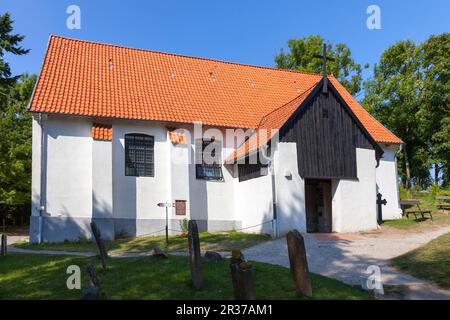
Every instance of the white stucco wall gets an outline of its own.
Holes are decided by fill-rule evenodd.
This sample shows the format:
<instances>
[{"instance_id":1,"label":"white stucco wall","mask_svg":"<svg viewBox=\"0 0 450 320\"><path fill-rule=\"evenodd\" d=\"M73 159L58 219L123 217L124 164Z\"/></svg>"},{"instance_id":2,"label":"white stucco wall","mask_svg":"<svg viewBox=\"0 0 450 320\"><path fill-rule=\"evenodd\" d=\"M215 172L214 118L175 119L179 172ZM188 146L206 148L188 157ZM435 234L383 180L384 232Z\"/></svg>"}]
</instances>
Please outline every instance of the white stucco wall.
<instances>
[{"instance_id":1,"label":"white stucco wall","mask_svg":"<svg viewBox=\"0 0 450 320\"><path fill-rule=\"evenodd\" d=\"M32 174L31 191L32 199L31 216L38 216L39 214L40 203L41 193L41 152L42 148L41 139L41 133L42 131L37 119L39 115L34 115L32 121Z\"/></svg>"},{"instance_id":2,"label":"white stucco wall","mask_svg":"<svg viewBox=\"0 0 450 320\"><path fill-rule=\"evenodd\" d=\"M401 218L401 209L399 203L399 188L397 170L397 161L396 156L399 146L397 145L381 145L384 152L383 156L380 160L379 166L376 169L376 179L377 193L382 193L382 198L387 200L387 204L382 207L383 220L397 219Z\"/></svg>"},{"instance_id":3,"label":"white stucco wall","mask_svg":"<svg viewBox=\"0 0 450 320\"><path fill-rule=\"evenodd\" d=\"M169 194L169 189L170 177L168 173L170 165L169 150L167 142L167 133L165 127L147 124L145 125L136 123L114 122L113 127L112 163L113 169L113 215L115 219L165 219L165 209L156 205L161 202L170 201ZM132 134L130 133L146 134L154 137L154 177L143 177L125 176L125 149L124 140L125 134ZM136 234L141 234L139 222L136 222Z\"/></svg>"},{"instance_id":4,"label":"white stucco wall","mask_svg":"<svg viewBox=\"0 0 450 320\"><path fill-rule=\"evenodd\" d=\"M165 209L155 206L160 202L173 202L177 200L187 200L187 216L176 216L174 207L169 209L169 229L180 230L180 220L185 218L199 220L199 228L212 231L229 230L234 228L236 220L234 210L234 185L233 166L222 166L224 181L209 181L196 178L195 165L195 143L193 138L187 145L175 145L170 142L165 124L152 123L118 122L113 122L113 174L114 196L113 206L114 218L119 219L134 219L143 220L136 222L136 234L145 234L164 225L162 221L149 227L147 219L165 220ZM127 177L124 173L124 136L128 133L141 133L155 136L155 177ZM225 159L234 149L223 141L222 158ZM183 126L189 132L188 136L194 137L192 126ZM143 225L147 223L144 231Z\"/></svg>"},{"instance_id":5,"label":"white stucco wall","mask_svg":"<svg viewBox=\"0 0 450 320\"><path fill-rule=\"evenodd\" d=\"M244 232L255 233L262 233L273 234L273 226L271 221L273 217L272 192L271 173L257 178L239 182L237 177L235 180L234 193L235 201L234 208L236 219L242 221L242 227Z\"/></svg>"},{"instance_id":6,"label":"white stucco wall","mask_svg":"<svg viewBox=\"0 0 450 320\"><path fill-rule=\"evenodd\" d=\"M215 231L245 228L244 232L256 232L273 233L272 223L248 229L273 218L272 179L271 172L264 176L239 183L236 164L222 166L224 181L208 181L195 178L195 144L192 139L187 145L174 145L170 142L165 125L160 123L125 121L113 121L113 141L96 141L91 138L92 119L88 119L50 116L45 122L46 146L46 214L63 220L50 222L47 233L70 224L72 238L76 238L77 230L88 236L90 218L98 219L110 239L124 228L133 235L143 235L164 227L165 209L157 206L159 202L187 200L187 216L176 216L174 208L169 210L169 228L180 229L178 220L185 218L202 221L199 226L210 231ZM384 209L386 219L388 212L398 212L396 180L395 150L388 148L376 172L374 150L357 149L357 164L358 180L332 181L333 232L345 232L376 229L376 185L389 203ZM274 171L277 209L277 228L280 237L293 228L306 233L306 217L304 180L298 175L296 143L279 143L274 150L272 167ZM154 136L155 177L125 177L124 135L128 133L140 133ZM33 119L32 215L37 215L40 202L40 126ZM234 146L223 138L222 160L234 151ZM56 241L65 239L65 234L57 234ZM188 127L193 137L192 128Z\"/></svg>"},{"instance_id":7,"label":"white stucco wall","mask_svg":"<svg viewBox=\"0 0 450 320\"><path fill-rule=\"evenodd\" d=\"M205 221L201 227L211 231L224 231L234 229L240 227L240 219L235 212L235 192L234 188L236 178L233 165L222 165L223 181L210 181L196 178L195 155L195 140L202 133L197 131L194 135L194 131L191 127L189 132L192 138L189 144L190 156L189 176L190 214L190 219L200 220ZM214 137L222 140L222 161L226 159L235 149L233 142L226 139L226 134L225 130L207 128L203 128L203 133L205 138L210 138ZM244 139L241 136L238 140L238 144Z\"/></svg>"},{"instance_id":8,"label":"white stucco wall","mask_svg":"<svg viewBox=\"0 0 450 320\"><path fill-rule=\"evenodd\" d=\"M174 145L170 142L171 163L170 167L171 185L171 193L170 198L173 202L176 200L186 200L186 216L175 216L175 211L173 208L172 213L173 219L181 220L185 218L189 220L190 214L190 201L189 166L185 164L189 163L190 149L190 145ZM180 226L175 226L178 228Z\"/></svg>"},{"instance_id":9,"label":"white stucco wall","mask_svg":"<svg viewBox=\"0 0 450 320\"><path fill-rule=\"evenodd\" d=\"M376 212L376 182L375 169L376 163L374 150L356 148L357 166L357 180L332 180L332 227L334 232L352 232L377 229Z\"/></svg>"},{"instance_id":10,"label":"white stucco wall","mask_svg":"<svg viewBox=\"0 0 450 320\"><path fill-rule=\"evenodd\" d=\"M112 141L104 141L92 140L92 197L93 201L92 216L94 218L113 218L113 196L112 173L113 172L112 165Z\"/></svg>"},{"instance_id":11,"label":"white stucco wall","mask_svg":"<svg viewBox=\"0 0 450 320\"><path fill-rule=\"evenodd\" d=\"M289 230L296 229L300 232L306 232L306 219L305 196L304 181L300 176L298 172L297 155L297 148L296 143L282 143L280 142L277 149L274 154L274 160L276 187L277 217L278 235L281 236L287 233ZM288 177L285 175L291 175Z\"/></svg>"},{"instance_id":12,"label":"white stucco wall","mask_svg":"<svg viewBox=\"0 0 450 320\"><path fill-rule=\"evenodd\" d=\"M47 197L47 206L46 211L48 215L59 217L85 217L90 218L92 215L92 151L91 122L79 119L50 118L45 123L45 127L47 142L47 179L46 183Z\"/></svg>"}]
</instances>

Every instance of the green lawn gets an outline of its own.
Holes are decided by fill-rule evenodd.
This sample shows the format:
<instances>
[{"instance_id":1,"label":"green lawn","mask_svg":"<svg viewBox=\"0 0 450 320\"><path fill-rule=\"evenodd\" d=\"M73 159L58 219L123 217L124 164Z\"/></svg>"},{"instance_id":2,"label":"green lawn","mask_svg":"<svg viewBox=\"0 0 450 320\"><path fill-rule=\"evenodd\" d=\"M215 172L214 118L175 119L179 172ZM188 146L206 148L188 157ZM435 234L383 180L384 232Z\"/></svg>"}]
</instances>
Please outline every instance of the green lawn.
<instances>
[{"instance_id":1,"label":"green lawn","mask_svg":"<svg viewBox=\"0 0 450 320\"><path fill-rule=\"evenodd\" d=\"M387 220L382 222L382 226L390 226L398 229L405 230L411 230L417 228L438 226L441 225L450 225L450 214L444 214L439 212L435 209L432 213L433 217L432 221L427 214L424 219L419 218L416 222L413 216L408 217L410 218L402 217L401 219L391 220ZM423 207L421 208L424 210L428 210Z\"/></svg>"},{"instance_id":2,"label":"green lawn","mask_svg":"<svg viewBox=\"0 0 450 320\"><path fill-rule=\"evenodd\" d=\"M188 257L170 256L167 260L154 257L126 258L108 258L108 271L101 272L97 257L94 259L100 282L107 299L232 299L233 295L228 260L224 258L220 263L214 264L202 262L202 270L204 278L204 290L195 292L191 287ZM32 254L10 254L4 258L0 258L0 299L79 299L81 295L81 290L68 290L66 286L67 275L66 270L69 265L77 265L81 268L83 285L89 283L84 271L89 258L62 256L51 256ZM294 291L291 279L290 270L283 267L254 262L256 294L258 299L302 299L303 297ZM313 299L371 299L371 296L356 286L349 286L338 281L315 274L311 274L313 289Z\"/></svg>"},{"instance_id":3,"label":"green lawn","mask_svg":"<svg viewBox=\"0 0 450 320\"><path fill-rule=\"evenodd\" d=\"M416 228L420 228L424 227L442 225L450 225L450 214L446 214L441 211L437 209L436 204L435 198L437 194L432 192L426 192L408 191L404 189L400 189L400 197L402 200L409 199L417 199L421 202L420 206L422 210L432 210L433 220L432 222L428 215L429 214L425 215L425 219L419 219L416 221L412 215L408 218L404 217L401 219L383 221L383 225L385 225L404 230L411 230ZM407 210L417 210L417 206L412 206ZM445 189L442 194L447 194Z\"/></svg>"},{"instance_id":4,"label":"green lawn","mask_svg":"<svg viewBox=\"0 0 450 320\"><path fill-rule=\"evenodd\" d=\"M177 235L169 237L169 245L166 245L165 236L155 236L139 237L128 239L123 239L112 241L105 241L106 249L111 253L138 252L147 252L158 246L168 252L188 251L188 242L187 237ZM199 234L201 249L204 251L208 250L217 251L230 251L237 248L241 249L246 248L271 239L269 235L253 234L239 232L219 233L211 233L203 232ZM68 241L60 243L46 243L38 244L20 243L14 246L25 249L42 250L86 251L97 252L96 244L90 241L84 240L82 241Z\"/></svg>"},{"instance_id":5,"label":"green lawn","mask_svg":"<svg viewBox=\"0 0 450 320\"><path fill-rule=\"evenodd\" d=\"M418 278L430 280L445 288L450 288L450 232L432 241L424 246L396 258L392 262L395 267L402 271L410 274Z\"/></svg>"}]
</instances>

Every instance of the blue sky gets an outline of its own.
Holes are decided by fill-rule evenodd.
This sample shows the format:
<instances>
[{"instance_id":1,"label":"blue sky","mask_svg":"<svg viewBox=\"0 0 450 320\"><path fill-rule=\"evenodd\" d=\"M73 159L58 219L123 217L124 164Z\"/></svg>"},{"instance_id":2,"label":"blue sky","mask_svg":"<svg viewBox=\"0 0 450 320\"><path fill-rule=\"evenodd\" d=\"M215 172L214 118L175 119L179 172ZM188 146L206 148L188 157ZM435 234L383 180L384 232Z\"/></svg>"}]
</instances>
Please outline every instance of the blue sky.
<instances>
[{"instance_id":1,"label":"blue sky","mask_svg":"<svg viewBox=\"0 0 450 320\"><path fill-rule=\"evenodd\" d=\"M23 46L32 50L28 55L21 57L6 56L16 74L24 72L39 73L50 33L76 38L181 54L197 56L257 65L273 66L275 56L279 48L284 47L290 38L319 34L334 43L343 42L351 48L354 58L360 63L375 63L384 49L398 40L409 39L418 42L425 40L429 35L450 31L450 0L406 1L365 0L319 1L296 1L232 0L221 1L211 0L118 1L52 0L1 0L0 12L9 11L15 21L15 31L26 36ZM366 26L366 9L371 3L381 7L382 30L369 30ZM81 30L69 30L66 26L66 8L73 3L81 8Z\"/></svg>"}]
</instances>

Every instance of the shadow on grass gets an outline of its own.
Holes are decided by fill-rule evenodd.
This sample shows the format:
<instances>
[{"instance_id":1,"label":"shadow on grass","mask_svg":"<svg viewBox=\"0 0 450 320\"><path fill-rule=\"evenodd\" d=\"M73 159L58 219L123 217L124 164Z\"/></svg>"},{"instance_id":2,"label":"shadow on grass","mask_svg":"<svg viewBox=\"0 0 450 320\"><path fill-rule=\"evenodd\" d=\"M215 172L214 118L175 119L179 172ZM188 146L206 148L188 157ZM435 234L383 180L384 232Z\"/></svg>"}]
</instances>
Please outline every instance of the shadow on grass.
<instances>
[{"instance_id":1,"label":"shadow on grass","mask_svg":"<svg viewBox=\"0 0 450 320\"><path fill-rule=\"evenodd\" d=\"M114 253L147 252L156 247L162 248L169 252L183 252L188 251L188 241L186 236L175 235L169 237L169 244L166 244L165 236L156 236L138 237L126 239L120 239L113 241L105 241L106 248L109 252ZM210 250L217 251L229 251L236 248L243 249L271 239L269 235L253 234L239 232L217 233L211 233L203 232L199 234L202 251ZM53 243L31 244L25 242L16 244L17 248L36 250L49 250L77 252L97 252L97 248L94 242L86 240L78 241L67 241L59 243Z\"/></svg>"},{"instance_id":2,"label":"shadow on grass","mask_svg":"<svg viewBox=\"0 0 450 320\"><path fill-rule=\"evenodd\" d=\"M444 288L450 288L450 232L433 240L424 246L393 259L392 262L393 266L402 271L412 275L418 278L429 280Z\"/></svg>"},{"instance_id":3,"label":"shadow on grass","mask_svg":"<svg viewBox=\"0 0 450 320\"><path fill-rule=\"evenodd\" d=\"M232 285L229 269L229 262L225 259L218 263L210 263L202 262L202 270L205 282L203 291L194 291L191 286L189 262L187 257L169 256L168 260L154 257L126 258L108 258L108 270L104 272L100 271L99 261L95 258L95 265L101 285L107 299L184 299L188 300L203 299L233 299ZM81 267L83 278L83 285L89 283L84 271L89 258L16 254L10 254L4 259L0 261L0 299L78 299L82 296L80 290L68 290L66 286L67 277L66 270L69 265L77 265ZM297 294L294 290L289 269L278 266L254 262L257 299L304 299L301 295ZM311 274L314 295L312 299L370 299L369 295L357 287L344 284L336 280L327 278L316 274Z\"/></svg>"}]
</instances>

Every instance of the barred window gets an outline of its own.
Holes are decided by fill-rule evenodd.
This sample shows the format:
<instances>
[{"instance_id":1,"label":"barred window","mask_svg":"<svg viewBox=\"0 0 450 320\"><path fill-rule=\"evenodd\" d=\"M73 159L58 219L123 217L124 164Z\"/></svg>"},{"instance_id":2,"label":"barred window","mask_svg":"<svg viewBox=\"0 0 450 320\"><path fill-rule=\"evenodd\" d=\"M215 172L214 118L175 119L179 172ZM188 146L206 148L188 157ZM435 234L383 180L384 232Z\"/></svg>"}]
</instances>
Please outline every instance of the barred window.
<instances>
[{"instance_id":1,"label":"barred window","mask_svg":"<svg viewBox=\"0 0 450 320\"><path fill-rule=\"evenodd\" d=\"M214 180L223 180L222 167L222 142L217 140L200 139L196 141L196 175L197 179Z\"/></svg>"},{"instance_id":2,"label":"barred window","mask_svg":"<svg viewBox=\"0 0 450 320\"><path fill-rule=\"evenodd\" d=\"M154 137L149 135L141 134L125 134L125 176L139 176L154 177Z\"/></svg>"},{"instance_id":3,"label":"barred window","mask_svg":"<svg viewBox=\"0 0 450 320\"><path fill-rule=\"evenodd\" d=\"M238 164L238 170L239 182L241 182L252 179L260 177L265 176L268 174L268 165L266 165L259 163L255 164L251 164L245 163L247 164Z\"/></svg>"}]
</instances>

